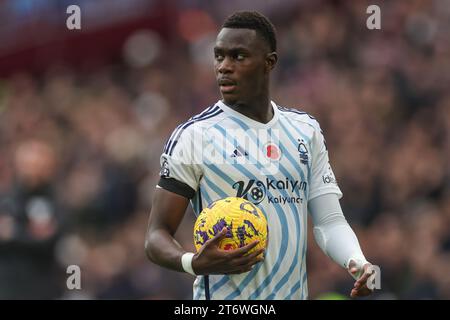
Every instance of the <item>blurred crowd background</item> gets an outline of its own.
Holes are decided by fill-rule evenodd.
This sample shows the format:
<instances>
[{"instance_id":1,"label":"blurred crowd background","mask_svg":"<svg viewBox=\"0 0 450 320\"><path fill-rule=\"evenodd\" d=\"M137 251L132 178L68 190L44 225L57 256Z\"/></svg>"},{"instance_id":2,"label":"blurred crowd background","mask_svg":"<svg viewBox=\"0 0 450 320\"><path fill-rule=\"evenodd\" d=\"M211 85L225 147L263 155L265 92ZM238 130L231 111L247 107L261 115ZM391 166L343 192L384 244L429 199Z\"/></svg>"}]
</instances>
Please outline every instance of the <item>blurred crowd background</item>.
<instances>
[{"instance_id":1,"label":"blurred crowd background","mask_svg":"<svg viewBox=\"0 0 450 320\"><path fill-rule=\"evenodd\" d=\"M193 278L189 275L165 270L147 261L144 252L144 240L154 187L158 180L159 159L164 143L176 125L218 100L219 93L214 80L212 44L224 18L236 10L251 9L266 14L277 28L280 60L272 76L272 98L280 105L307 111L319 120L328 143L331 162L344 196L341 202L347 219L357 234L366 257L381 268L381 288L370 299L450 299L450 0L350 1L263 1L137 0L59 1L3 0L0 4L0 201L0 299L191 299ZM308 279L310 299L347 298L354 283L351 277L322 253L309 233ZM192 240L193 212L189 209L176 237L187 249L194 250ZM66 30L66 7L78 3L81 9L81 30ZM366 7L375 3L381 7L381 30L368 30ZM66 268L73 263L81 268L81 290L68 290Z\"/></svg>"}]
</instances>

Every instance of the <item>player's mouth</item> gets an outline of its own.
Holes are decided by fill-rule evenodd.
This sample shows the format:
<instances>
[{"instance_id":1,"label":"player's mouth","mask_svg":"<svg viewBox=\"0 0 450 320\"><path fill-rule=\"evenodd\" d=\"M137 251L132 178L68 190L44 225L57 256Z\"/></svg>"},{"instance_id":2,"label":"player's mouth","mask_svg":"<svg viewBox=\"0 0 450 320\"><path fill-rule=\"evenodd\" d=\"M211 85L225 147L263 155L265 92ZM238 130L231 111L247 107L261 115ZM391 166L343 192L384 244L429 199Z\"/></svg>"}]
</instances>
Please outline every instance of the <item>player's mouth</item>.
<instances>
[{"instance_id":1,"label":"player's mouth","mask_svg":"<svg viewBox=\"0 0 450 320\"><path fill-rule=\"evenodd\" d=\"M221 93L224 94L230 93L234 92L237 86L235 82L229 79L219 79L218 82Z\"/></svg>"}]
</instances>

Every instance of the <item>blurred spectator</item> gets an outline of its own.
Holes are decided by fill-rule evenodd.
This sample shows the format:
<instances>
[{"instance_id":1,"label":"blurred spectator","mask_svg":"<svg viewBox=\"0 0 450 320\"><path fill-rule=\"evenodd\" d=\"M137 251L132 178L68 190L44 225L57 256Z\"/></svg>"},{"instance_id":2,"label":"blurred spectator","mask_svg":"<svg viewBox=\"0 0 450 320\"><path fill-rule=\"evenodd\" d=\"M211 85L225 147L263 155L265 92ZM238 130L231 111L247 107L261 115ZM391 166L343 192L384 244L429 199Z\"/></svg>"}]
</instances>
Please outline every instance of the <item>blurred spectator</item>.
<instances>
[{"instance_id":1,"label":"blurred spectator","mask_svg":"<svg viewBox=\"0 0 450 320\"><path fill-rule=\"evenodd\" d=\"M56 164L56 154L49 145L40 140L25 141L19 145L14 155L14 175L10 191L2 197L0 211L0 222L2 226L0 230L0 281L2 285L0 291L0 298L20 298L31 299L55 297L60 292L59 277L54 276L58 268L53 255L54 246L61 226L61 218L59 214L59 204L54 192L54 180Z\"/></svg>"}]
</instances>

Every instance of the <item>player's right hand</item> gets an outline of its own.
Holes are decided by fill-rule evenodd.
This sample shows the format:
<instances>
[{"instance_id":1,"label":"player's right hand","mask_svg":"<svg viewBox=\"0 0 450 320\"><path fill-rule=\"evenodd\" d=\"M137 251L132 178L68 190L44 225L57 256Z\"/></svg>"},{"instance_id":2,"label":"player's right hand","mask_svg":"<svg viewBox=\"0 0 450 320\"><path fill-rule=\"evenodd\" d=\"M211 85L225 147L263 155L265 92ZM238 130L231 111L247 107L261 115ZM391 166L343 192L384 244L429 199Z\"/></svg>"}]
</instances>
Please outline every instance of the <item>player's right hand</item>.
<instances>
[{"instance_id":1,"label":"player's right hand","mask_svg":"<svg viewBox=\"0 0 450 320\"><path fill-rule=\"evenodd\" d=\"M196 275L221 274L238 274L250 271L255 264L264 260L262 253L263 253L265 249L258 249L251 253L248 252L255 247L260 241L255 241L245 246L235 250L223 250L219 248L220 241L224 238L227 232L227 228L223 228L214 238L207 241L194 256L192 260L192 267Z\"/></svg>"}]
</instances>

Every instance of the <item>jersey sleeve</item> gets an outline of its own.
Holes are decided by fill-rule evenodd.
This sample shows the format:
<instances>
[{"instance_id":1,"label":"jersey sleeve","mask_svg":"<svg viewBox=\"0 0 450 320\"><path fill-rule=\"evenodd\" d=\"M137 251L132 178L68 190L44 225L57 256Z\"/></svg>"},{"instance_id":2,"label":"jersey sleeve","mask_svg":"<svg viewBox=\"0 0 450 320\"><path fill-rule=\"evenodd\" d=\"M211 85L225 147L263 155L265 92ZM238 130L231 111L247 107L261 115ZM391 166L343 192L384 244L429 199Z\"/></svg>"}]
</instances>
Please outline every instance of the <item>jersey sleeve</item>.
<instances>
[{"instance_id":1,"label":"jersey sleeve","mask_svg":"<svg viewBox=\"0 0 450 320\"><path fill-rule=\"evenodd\" d=\"M328 152L324 136L319 124L316 124L312 142L312 155L311 172L310 191L309 200L324 194L332 193L337 194L340 199L342 197L342 193L338 185L329 160Z\"/></svg>"},{"instance_id":2,"label":"jersey sleeve","mask_svg":"<svg viewBox=\"0 0 450 320\"><path fill-rule=\"evenodd\" d=\"M201 149L196 142L196 135L192 127L185 129L182 127L175 130L166 144L160 159L161 170L160 173L160 179L157 186L190 199L193 198L198 189L200 179L202 174L200 164L197 160L199 150L201 153Z\"/></svg>"}]
</instances>

